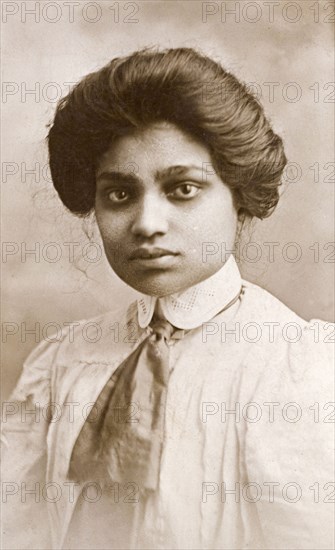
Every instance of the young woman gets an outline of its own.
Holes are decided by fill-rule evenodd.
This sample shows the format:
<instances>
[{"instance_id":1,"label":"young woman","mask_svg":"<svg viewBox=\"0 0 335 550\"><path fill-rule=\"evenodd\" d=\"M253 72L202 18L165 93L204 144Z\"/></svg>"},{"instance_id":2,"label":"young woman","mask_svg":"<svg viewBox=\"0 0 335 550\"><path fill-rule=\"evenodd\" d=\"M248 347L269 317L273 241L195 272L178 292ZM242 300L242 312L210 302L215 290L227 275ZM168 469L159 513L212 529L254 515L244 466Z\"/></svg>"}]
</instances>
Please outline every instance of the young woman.
<instances>
[{"instance_id":1,"label":"young woman","mask_svg":"<svg viewBox=\"0 0 335 550\"><path fill-rule=\"evenodd\" d=\"M58 342L40 344L28 359L13 395L4 426L8 460L6 498L9 518L5 532L15 548L60 548L293 549L332 548L332 535L331 374L329 325L315 320L309 324L262 288L242 280L232 252L244 220L269 216L278 202L278 189L286 161L281 139L272 130L259 103L234 76L210 59L188 48L160 51L144 50L116 60L82 80L59 104L48 138L53 182L65 206L79 217L95 213L108 261L118 277L143 295L123 311L109 312L93 320L101 337L93 344L83 337L85 321L71 325ZM41 499L28 499L27 490L35 489Z\"/></svg>"}]
</instances>

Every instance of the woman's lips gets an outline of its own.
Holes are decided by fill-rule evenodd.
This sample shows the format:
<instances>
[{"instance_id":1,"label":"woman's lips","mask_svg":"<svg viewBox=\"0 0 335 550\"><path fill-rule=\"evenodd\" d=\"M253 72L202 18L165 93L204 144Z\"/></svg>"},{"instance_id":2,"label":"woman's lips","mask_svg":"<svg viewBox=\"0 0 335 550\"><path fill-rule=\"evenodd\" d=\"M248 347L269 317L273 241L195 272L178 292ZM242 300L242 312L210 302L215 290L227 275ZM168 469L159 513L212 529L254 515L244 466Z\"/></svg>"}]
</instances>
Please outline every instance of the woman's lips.
<instances>
[{"instance_id":1,"label":"woman's lips","mask_svg":"<svg viewBox=\"0 0 335 550\"><path fill-rule=\"evenodd\" d=\"M146 248L142 247L135 250L130 256L130 260L144 259L145 260L152 260L160 258L167 256L175 256L179 254L167 249L160 248L154 247L150 248Z\"/></svg>"},{"instance_id":2,"label":"woman's lips","mask_svg":"<svg viewBox=\"0 0 335 550\"><path fill-rule=\"evenodd\" d=\"M166 249L154 247L150 248L140 248L134 251L130 256L130 261L135 261L137 265L140 265L147 268L165 268L172 267L176 262L176 260L179 255L179 253Z\"/></svg>"}]
</instances>

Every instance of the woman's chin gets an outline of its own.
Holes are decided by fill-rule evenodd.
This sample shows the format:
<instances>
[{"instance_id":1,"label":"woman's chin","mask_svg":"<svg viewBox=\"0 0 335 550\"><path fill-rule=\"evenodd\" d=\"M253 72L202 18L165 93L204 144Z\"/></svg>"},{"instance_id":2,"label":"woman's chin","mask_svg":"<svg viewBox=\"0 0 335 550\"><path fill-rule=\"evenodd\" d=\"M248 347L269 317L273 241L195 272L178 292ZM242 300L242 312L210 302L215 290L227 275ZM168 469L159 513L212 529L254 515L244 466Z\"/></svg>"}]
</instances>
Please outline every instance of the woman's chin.
<instances>
[{"instance_id":1,"label":"woman's chin","mask_svg":"<svg viewBox=\"0 0 335 550\"><path fill-rule=\"evenodd\" d=\"M189 265L182 264L170 266L166 268L161 267L156 269L152 268L148 269L143 268L135 270L128 266L128 269L124 269L124 265L121 266L117 265L111 266L113 270L122 281L135 290L143 294L158 297L162 297L184 291L189 288L200 283L213 275L222 267L222 263L218 262L214 263L200 264L189 263Z\"/></svg>"},{"instance_id":2,"label":"woman's chin","mask_svg":"<svg viewBox=\"0 0 335 550\"><path fill-rule=\"evenodd\" d=\"M185 274L180 274L172 273L167 270L151 270L144 273L132 274L116 273L121 280L138 292L148 295L157 297L161 297L170 295L185 289L193 284L192 282L188 282L185 277Z\"/></svg>"}]
</instances>

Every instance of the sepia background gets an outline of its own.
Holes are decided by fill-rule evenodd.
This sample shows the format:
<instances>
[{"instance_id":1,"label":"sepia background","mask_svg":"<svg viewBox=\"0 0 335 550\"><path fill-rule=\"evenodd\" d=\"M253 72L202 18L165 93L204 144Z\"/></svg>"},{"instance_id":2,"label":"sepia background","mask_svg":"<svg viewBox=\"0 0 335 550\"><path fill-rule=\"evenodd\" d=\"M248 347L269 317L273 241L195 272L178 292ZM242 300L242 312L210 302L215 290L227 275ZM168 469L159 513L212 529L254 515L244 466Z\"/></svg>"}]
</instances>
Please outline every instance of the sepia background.
<instances>
[{"instance_id":1,"label":"sepia background","mask_svg":"<svg viewBox=\"0 0 335 550\"><path fill-rule=\"evenodd\" d=\"M118 308L137 295L113 274L101 254L99 237L93 221L82 222L65 211L53 191L47 166L45 138L57 101L68 92L70 85L115 57L124 55L144 46L194 47L220 61L246 83L261 99L276 131L284 138L289 164L285 174L280 205L271 217L248 228L243 236L240 265L244 277L266 288L302 317L333 320L334 256L333 209L334 205L333 120L334 95L333 52L334 6L328 1L266 2L243 2L159 1L114 2L106 0L97 2L2 2L3 116L2 149L2 254L3 398L8 396L20 373L23 360L44 334L51 334L57 327L78 319L91 317L108 309Z\"/></svg>"}]
</instances>

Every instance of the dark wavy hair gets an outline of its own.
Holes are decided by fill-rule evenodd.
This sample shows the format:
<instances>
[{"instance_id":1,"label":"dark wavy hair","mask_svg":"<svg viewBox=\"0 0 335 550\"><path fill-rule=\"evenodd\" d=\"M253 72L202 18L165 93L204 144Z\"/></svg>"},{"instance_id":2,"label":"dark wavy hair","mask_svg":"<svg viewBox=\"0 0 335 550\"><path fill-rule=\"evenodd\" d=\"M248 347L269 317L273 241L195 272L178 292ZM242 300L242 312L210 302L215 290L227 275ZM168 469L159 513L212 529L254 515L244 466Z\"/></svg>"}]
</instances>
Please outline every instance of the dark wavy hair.
<instances>
[{"instance_id":1,"label":"dark wavy hair","mask_svg":"<svg viewBox=\"0 0 335 550\"><path fill-rule=\"evenodd\" d=\"M264 218L270 215L279 200L278 189L286 160L281 138L273 132L261 106L257 100L237 78L224 69L220 64L190 48L177 48L160 51L145 48L126 57L116 58L99 70L88 75L79 82L68 95L59 102L53 123L48 134L50 168L54 185L63 203L70 211L79 216L87 216L95 207L95 171L98 160L116 139L158 121L166 121L174 124L206 145L210 152L213 165L222 180L232 191L236 207L240 216Z\"/></svg>"}]
</instances>

